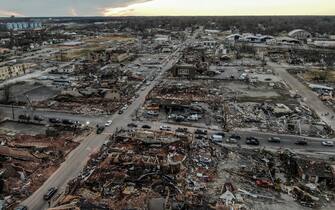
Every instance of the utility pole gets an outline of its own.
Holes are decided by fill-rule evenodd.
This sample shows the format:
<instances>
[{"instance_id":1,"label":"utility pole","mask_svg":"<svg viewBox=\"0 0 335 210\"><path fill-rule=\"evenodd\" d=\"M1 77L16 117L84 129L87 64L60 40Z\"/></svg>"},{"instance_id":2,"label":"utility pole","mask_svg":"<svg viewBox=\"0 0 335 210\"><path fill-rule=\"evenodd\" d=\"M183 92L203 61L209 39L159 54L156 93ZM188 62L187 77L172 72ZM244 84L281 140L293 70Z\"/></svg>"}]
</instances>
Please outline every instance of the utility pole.
<instances>
[{"instance_id":1,"label":"utility pole","mask_svg":"<svg viewBox=\"0 0 335 210\"><path fill-rule=\"evenodd\" d=\"M14 107L13 103L11 106L12 110L12 119L15 120Z\"/></svg>"},{"instance_id":2,"label":"utility pole","mask_svg":"<svg viewBox=\"0 0 335 210\"><path fill-rule=\"evenodd\" d=\"M229 131L229 126L228 128L229 121L228 123L229 108L227 102L224 102L224 123L225 121L224 127L225 131Z\"/></svg>"},{"instance_id":3,"label":"utility pole","mask_svg":"<svg viewBox=\"0 0 335 210\"><path fill-rule=\"evenodd\" d=\"M301 120L298 121L299 129L299 135L301 135Z\"/></svg>"}]
</instances>

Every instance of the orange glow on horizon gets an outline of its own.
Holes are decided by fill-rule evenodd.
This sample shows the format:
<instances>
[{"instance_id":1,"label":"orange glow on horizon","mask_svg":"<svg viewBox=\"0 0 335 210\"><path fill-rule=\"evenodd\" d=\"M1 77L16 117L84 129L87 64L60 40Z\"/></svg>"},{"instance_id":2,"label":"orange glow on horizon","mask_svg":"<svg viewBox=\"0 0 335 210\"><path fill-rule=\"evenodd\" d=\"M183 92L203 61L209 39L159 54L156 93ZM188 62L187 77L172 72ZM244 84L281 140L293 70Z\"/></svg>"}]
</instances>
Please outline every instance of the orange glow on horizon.
<instances>
[{"instance_id":1,"label":"orange glow on horizon","mask_svg":"<svg viewBox=\"0 0 335 210\"><path fill-rule=\"evenodd\" d=\"M107 8L102 11L102 14L106 16L207 16L256 15L335 15L335 1L331 0L273 0L205 0L153 0L148 2L133 4L125 7L113 8Z\"/></svg>"}]
</instances>

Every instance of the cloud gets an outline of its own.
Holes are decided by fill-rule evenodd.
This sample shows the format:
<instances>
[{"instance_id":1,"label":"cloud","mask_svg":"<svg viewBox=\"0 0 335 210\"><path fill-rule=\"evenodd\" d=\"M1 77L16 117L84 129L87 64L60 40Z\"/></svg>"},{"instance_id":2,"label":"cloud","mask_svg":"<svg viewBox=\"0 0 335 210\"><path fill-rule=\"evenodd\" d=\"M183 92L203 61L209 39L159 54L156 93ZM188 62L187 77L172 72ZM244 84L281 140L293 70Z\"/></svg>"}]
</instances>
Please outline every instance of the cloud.
<instances>
[{"instance_id":1,"label":"cloud","mask_svg":"<svg viewBox=\"0 0 335 210\"><path fill-rule=\"evenodd\" d=\"M3 10L0 10L0 16L17 16L22 17L25 16L21 14L16 12Z\"/></svg>"},{"instance_id":2,"label":"cloud","mask_svg":"<svg viewBox=\"0 0 335 210\"><path fill-rule=\"evenodd\" d=\"M132 4L119 7L105 8L102 12L104 16L130 16L136 14L136 8L139 6L143 6L146 2L150 2L148 1L137 1L139 2L135 3Z\"/></svg>"},{"instance_id":3,"label":"cloud","mask_svg":"<svg viewBox=\"0 0 335 210\"><path fill-rule=\"evenodd\" d=\"M244 0L0 0L0 16L8 16L12 15L23 16L88 16L113 15L327 15L335 15L335 0Z\"/></svg>"},{"instance_id":4,"label":"cloud","mask_svg":"<svg viewBox=\"0 0 335 210\"><path fill-rule=\"evenodd\" d=\"M74 8L71 8L70 11L70 15L73 16L78 16L78 14Z\"/></svg>"},{"instance_id":5,"label":"cloud","mask_svg":"<svg viewBox=\"0 0 335 210\"><path fill-rule=\"evenodd\" d=\"M108 8L120 8L129 6L135 4L151 1L153 0L0 0L1 4L1 10L5 12L0 13L1 16L8 16L12 14L22 14L26 16L66 16L71 15L90 16L103 15L104 10Z\"/></svg>"}]
</instances>

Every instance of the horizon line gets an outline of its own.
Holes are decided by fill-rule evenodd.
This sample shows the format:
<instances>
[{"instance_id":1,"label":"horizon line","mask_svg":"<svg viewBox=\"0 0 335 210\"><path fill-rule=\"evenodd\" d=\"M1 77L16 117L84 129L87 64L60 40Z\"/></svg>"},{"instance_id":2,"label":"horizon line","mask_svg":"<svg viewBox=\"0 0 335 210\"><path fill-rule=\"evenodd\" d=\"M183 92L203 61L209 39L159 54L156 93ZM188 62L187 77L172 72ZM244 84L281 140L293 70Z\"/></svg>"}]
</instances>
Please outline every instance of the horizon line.
<instances>
[{"instance_id":1,"label":"horizon line","mask_svg":"<svg viewBox=\"0 0 335 210\"><path fill-rule=\"evenodd\" d=\"M258 15L254 14L245 14L241 15L144 15L140 15L110 16L105 16L101 15L93 16L89 15L85 16L86 15L80 16L13 16L0 16L0 18L91 18L116 18L137 17L335 17L335 14L323 14L325 15L317 14L306 15L298 14L300 15L288 14L277 14L279 15L273 14L267 14L269 15L263 14Z\"/></svg>"}]
</instances>

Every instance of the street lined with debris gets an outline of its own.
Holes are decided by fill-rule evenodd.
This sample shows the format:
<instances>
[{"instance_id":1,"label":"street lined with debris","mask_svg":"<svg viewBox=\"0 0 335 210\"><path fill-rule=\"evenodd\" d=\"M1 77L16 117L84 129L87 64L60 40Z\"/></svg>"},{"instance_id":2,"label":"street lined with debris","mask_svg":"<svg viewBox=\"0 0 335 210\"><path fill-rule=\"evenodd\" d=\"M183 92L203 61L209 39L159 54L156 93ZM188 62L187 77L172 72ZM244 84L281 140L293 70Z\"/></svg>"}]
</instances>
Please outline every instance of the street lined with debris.
<instances>
[{"instance_id":1,"label":"street lined with debris","mask_svg":"<svg viewBox=\"0 0 335 210\"><path fill-rule=\"evenodd\" d=\"M244 209L248 210L271 209L333 209L335 205L335 149L334 90L335 86L334 61L335 51L330 47L319 47L320 39L332 39L318 33L295 28L291 31L266 34L251 33L232 27L223 29L214 19L208 26L207 21L181 26L167 18L144 25L139 25L131 19L95 22L91 18L80 20L45 20L47 28L29 31L11 30L14 35L11 42L1 39L0 45L12 46L0 59L0 142L0 209L18 210L95 209L179 210L186 209ZM43 42L34 42L36 36L45 37ZM21 40L29 37L30 46Z\"/></svg>"},{"instance_id":2,"label":"street lined with debris","mask_svg":"<svg viewBox=\"0 0 335 210\"><path fill-rule=\"evenodd\" d=\"M335 128L335 121L333 117L335 116L335 112L324 104L322 102L315 93L303 84L300 83L300 82L287 72L284 66L278 65L270 62L270 66L274 67L274 69L278 71L276 71L283 79L285 81L290 85L292 89L296 91L303 99L303 103L305 103L309 105L318 115L318 116L334 130Z\"/></svg>"}]
</instances>

